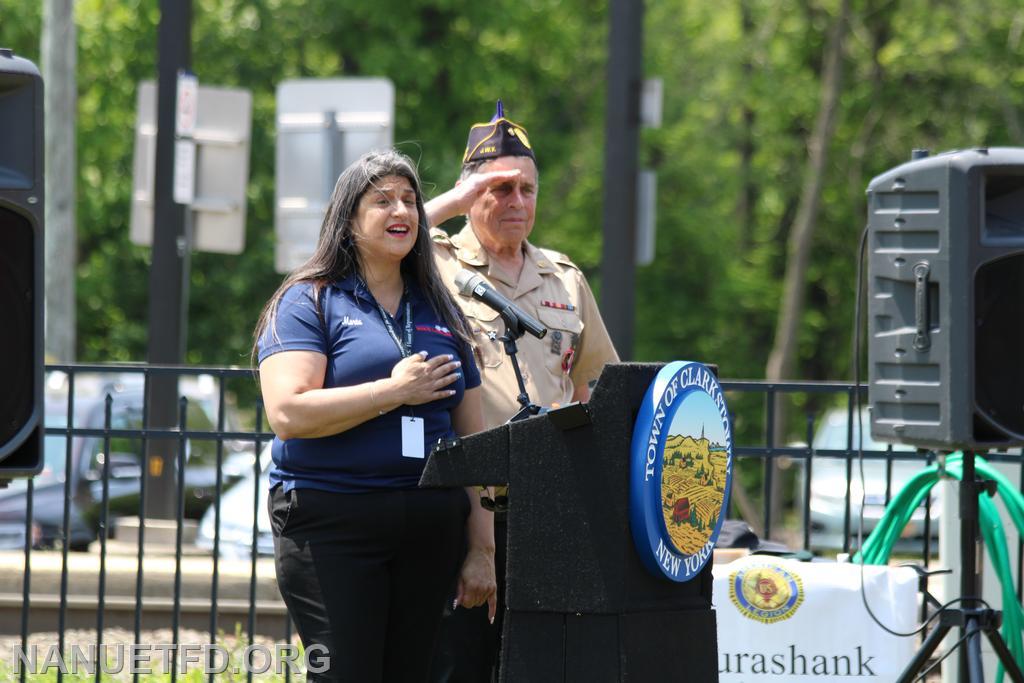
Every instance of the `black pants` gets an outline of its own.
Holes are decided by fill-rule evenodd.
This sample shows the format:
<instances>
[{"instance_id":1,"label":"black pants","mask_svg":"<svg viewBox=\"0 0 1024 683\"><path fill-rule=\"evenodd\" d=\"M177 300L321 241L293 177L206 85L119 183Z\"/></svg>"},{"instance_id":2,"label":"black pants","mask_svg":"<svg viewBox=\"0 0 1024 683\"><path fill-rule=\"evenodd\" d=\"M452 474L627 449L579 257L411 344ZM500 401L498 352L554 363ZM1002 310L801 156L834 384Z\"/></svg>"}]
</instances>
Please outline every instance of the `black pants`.
<instances>
[{"instance_id":1,"label":"black pants","mask_svg":"<svg viewBox=\"0 0 1024 683\"><path fill-rule=\"evenodd\" d=\"M357 683L426 682L442 613L461 563L469 501L463 489L392 491L357 494L340 494L304 488L285 493L280 485L270 493L269 507L274 536L276 573L282 596L307 652L316 645L320 655L309 658L313 667L330 662L326 671L307 674L307 681Z\"/></svg>"},{"instance_id":2,"label":"black pants","mask_svg":"<svg viewBox=\"0 0 1024 683\"><path fill-rule=\"evenodd\" d=\"M463 608L451 609L451 600L447 601L436 653L431 668L430 683L489 683L497 679L505 603L505 582L507 542L507 528L504 513L497 513L495 517L495 561L497 584L497 610L494 624L489 624L487 605L467 610Z\"/></svg>"}]
</instances>

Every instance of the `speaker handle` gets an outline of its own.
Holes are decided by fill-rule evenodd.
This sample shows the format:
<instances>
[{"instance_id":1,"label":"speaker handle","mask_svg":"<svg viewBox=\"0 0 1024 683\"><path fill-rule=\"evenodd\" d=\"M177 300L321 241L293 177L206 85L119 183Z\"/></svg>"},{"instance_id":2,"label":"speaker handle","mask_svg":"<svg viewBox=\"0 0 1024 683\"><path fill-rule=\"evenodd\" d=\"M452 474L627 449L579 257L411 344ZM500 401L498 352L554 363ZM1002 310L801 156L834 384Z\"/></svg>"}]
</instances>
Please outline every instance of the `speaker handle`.
<instances>
[{"instance_id":1,"label":"speaker handle","mask_svg":"<svg viewBox=\"0 0 1024 683\"><path fill-rule=\"evenodd\" d=\"M930 269L928 262L923 261L916 263L913 270L915 277L915 319L916 331L913 343L914 348L919 351L925 351L931 347L928 321L929 305L929 292L928 284Z\"/></svg>"}]
</instances>

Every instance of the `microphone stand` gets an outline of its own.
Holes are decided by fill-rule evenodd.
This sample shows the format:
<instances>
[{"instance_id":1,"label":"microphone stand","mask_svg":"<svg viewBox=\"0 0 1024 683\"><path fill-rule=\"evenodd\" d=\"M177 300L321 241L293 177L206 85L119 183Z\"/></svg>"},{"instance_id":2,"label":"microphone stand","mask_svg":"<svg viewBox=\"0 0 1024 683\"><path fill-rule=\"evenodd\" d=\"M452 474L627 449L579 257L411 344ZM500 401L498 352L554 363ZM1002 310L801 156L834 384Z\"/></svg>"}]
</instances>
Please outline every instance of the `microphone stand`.
<instances>
[{"instance_id":1,"label":"microphone stand","mask_svg":"<svg viewBox=\"0 0 1024 683\"><path fill-rule=\"evenodd\" d=\"M542 408L531 401L526 390L525 384L517 357L518 350L516 341L526 333L518 318L510 309L506 308L499 313L505 323L506 332L500 339L503 343L504 350L511 362L518 385L519 393L517 399L522 408L507 422L515 422L541 413Z\"/></svg>"}]
</instances>

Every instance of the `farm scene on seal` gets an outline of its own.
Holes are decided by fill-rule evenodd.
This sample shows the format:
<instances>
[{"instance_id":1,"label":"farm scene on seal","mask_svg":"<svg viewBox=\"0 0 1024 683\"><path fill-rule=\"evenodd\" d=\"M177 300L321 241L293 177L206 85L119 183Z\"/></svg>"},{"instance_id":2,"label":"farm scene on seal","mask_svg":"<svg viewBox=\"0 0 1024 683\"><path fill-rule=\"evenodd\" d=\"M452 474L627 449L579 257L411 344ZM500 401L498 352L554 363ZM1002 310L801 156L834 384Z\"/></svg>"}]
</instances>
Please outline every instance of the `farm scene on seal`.
<instances>
[{"instance_id":1,"label":"farm scene on seal","mask_svg":"<svg viewBox=\"0 0 1024 683\"><path fill-rule=\"evenodd\" d=\"M725 434L713 402L706 394L694 393L686 401L695 404L677 412L667 436L662 454L662 510L666 529L678 551L683 554L694 554L707 543L715 529L723 505L727 478L728 454L725 444Z\"/></svg>"}]
</instances>

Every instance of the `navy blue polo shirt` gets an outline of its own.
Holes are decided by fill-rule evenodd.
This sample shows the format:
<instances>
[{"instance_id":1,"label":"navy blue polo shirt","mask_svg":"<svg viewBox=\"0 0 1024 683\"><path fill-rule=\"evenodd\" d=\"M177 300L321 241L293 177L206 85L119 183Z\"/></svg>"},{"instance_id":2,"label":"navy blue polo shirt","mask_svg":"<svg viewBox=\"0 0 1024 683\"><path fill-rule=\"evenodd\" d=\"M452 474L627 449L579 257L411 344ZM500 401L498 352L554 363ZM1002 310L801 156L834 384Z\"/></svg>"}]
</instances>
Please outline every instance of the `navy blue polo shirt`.
<instances>
[{"instance_id":1,"label":"navy blue polo shirt","mask_svg":"<svg viewBox=\"0 0 1024 683\"><path fill-rule=\"evenodd\" d=\"M426 459L403 457L401 445L401 416L414 416L424 419L425 456L439 439L454 436L450 412L462 399L465 389L479 386L481 379L471 351L446 326L412 282L392 323L397 336L404 339L406 296L410 301L414 326L412 352L426 351L429 358L448 353L461 360L462 377L448 387L457 391L452 396L422 405L402 406L336 435L316 438L275 439L272 448L273 464L269 472L271 487L282 483L286 491L295 487L354 493L385 489L416 489ZM324 287L319 294L323 320L316 313L310 283L298 283L287 290L279 303L275 328L266 330L259 341L258 362L277 352L296 350L314 351L327 357L324 387L349 386L390 377L392 368L403 358L397 344L389 334L377 304L364 283L354 276Z\"/></svg>"}]
</instances>

